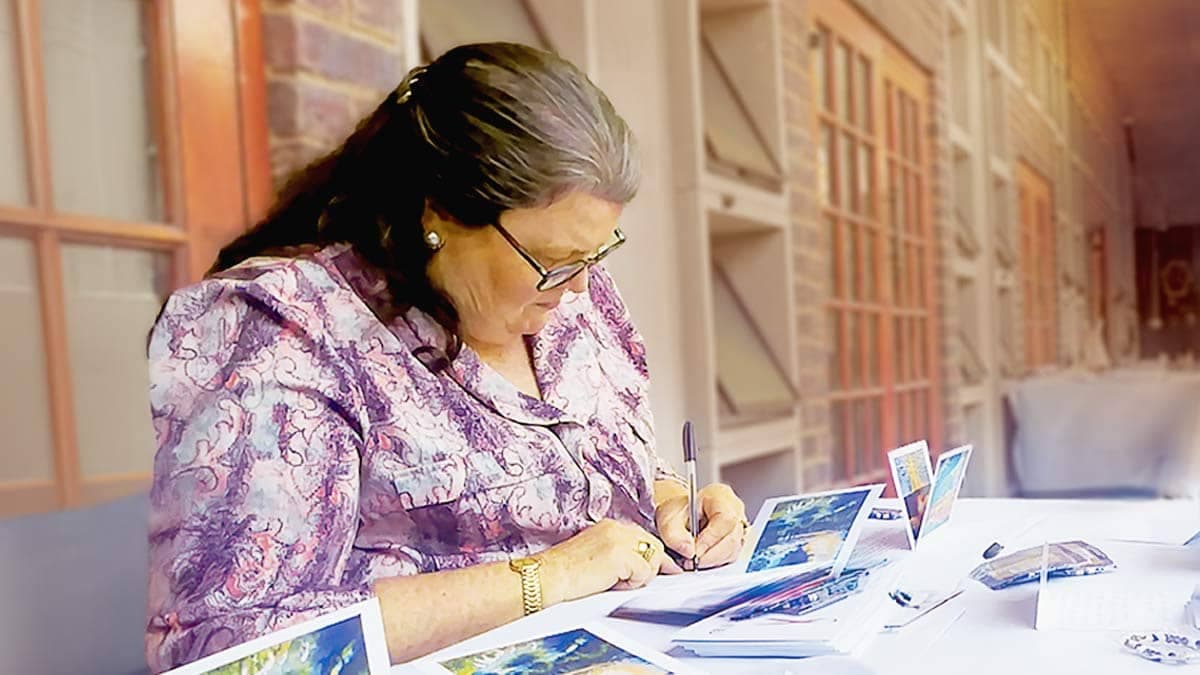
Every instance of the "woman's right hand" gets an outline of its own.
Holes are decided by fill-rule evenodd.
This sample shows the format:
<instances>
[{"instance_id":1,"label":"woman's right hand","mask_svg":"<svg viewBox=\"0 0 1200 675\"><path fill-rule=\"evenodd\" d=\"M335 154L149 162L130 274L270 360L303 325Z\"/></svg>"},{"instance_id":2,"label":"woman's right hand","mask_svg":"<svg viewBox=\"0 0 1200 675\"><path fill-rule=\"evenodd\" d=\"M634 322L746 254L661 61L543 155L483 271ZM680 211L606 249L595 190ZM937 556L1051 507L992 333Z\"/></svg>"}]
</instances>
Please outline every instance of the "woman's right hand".
<instances>
[{"instance_id":1,"label":"woman's right hand","mask_svg":"<svg viewBox=\"0 0 1200 675\"><path fill-rule=\"evenodd\" d=\"M663 543L655 536L635 524L606 519L591 526L567 540L552 547L539 556L543 562L544 585L553 602L577 599L612 589L628 589L641 587L659 573L674 574L683 570L665 553ZM639 551L640 542L647 542L652 546L653 554L644 557Z\"/></svg>"}]
</instances>

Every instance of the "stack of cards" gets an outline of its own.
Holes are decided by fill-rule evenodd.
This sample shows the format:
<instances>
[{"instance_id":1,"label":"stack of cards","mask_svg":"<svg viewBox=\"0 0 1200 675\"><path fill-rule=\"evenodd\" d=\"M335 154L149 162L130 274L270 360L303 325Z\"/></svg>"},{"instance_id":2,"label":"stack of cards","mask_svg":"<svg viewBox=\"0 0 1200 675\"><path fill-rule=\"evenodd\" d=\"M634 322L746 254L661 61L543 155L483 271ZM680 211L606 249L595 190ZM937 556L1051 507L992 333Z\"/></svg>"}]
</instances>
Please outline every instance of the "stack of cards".
<instances>
[{"instance_id":1,"label":"stack of cards","mask_svg":"<svg viewBox=\"0 0 1200 675\"><path fill-rule=\"evenodd\" d=\"M1103 551L1088 543L1076 540L1049 544L1046 552L1042 546L1031 547L982 563L971 572L970 577L995 590L1030 582L1037 581L1041 575L1044 554L1045 552L1046 577L1079 576L1103 573L1115 569L1115 564Z\"/></svg>"}]
</instances>

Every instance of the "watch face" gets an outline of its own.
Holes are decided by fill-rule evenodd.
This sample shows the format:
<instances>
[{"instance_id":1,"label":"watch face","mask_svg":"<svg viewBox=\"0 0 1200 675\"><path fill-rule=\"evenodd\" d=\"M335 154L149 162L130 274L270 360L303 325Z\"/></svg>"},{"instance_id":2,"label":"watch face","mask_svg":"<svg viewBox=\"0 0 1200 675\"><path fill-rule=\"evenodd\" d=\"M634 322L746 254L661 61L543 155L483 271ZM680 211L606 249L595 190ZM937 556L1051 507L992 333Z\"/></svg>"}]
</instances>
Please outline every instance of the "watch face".
<instances>
[{"instance_id":1,"label":"watch face","mask_svg":"<svg viewBox=\"0 0 1200 675\"><path fill-rule=\"evenodd\" d=\"M540 561L533 558L521 558L510 561L510 566L515 570L532 569L536 569L540 567Z\"/></svg>"}]
</instances>

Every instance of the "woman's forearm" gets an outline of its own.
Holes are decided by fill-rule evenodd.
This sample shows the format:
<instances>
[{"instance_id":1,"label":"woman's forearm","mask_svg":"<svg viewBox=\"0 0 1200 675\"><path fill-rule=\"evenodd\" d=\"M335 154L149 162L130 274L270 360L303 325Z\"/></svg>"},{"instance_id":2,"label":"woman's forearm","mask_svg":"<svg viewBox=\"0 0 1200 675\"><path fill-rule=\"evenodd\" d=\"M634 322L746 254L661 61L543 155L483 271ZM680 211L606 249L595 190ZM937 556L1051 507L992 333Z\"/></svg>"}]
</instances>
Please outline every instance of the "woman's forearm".
<instances>
[{"instance_id":1,"label":"woman's forearm","mask_svg":"<svg viewBox=\"0 0 1200 675\"><path fill-rule=\"evenodd\" d=\"M520 579L505 561L453 570L384 579L375 583L374 591L381 605L386 637L392 661L398 663L414 659L517 619L524 615ZM544 606L549 606L565 599L564 576L551 556L538 556L543 562L541 573Z\"/></svg>"}]
</instances>

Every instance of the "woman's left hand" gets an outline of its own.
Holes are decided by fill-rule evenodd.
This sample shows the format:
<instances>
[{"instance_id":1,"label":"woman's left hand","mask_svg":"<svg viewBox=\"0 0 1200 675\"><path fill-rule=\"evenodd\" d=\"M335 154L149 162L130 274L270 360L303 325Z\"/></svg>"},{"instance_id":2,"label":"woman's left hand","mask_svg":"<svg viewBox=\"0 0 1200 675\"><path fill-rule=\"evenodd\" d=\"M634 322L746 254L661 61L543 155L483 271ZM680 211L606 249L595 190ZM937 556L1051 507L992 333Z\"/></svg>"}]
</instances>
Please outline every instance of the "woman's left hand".
<instances>
[{"instance_id":1,"label":"woman's left hand","mask_svg":"<svg viewBox=\"0 0 1200 675\"><path fill-rule=\"evenodd\" d=\"M699 503L698 513L701 525L695 544L699 568L703 569L720 566L735 561L741 551L746 534L745 505L729 486L724 484L714 483L703 488L696 495ZM681 555L685 560L684 568L690 568L691 564L693 544L692 536L688 527L690 517L687 492L662 500L656 509L656 525L661 539L667 547Z\"/></svg>"}]
</instances>

